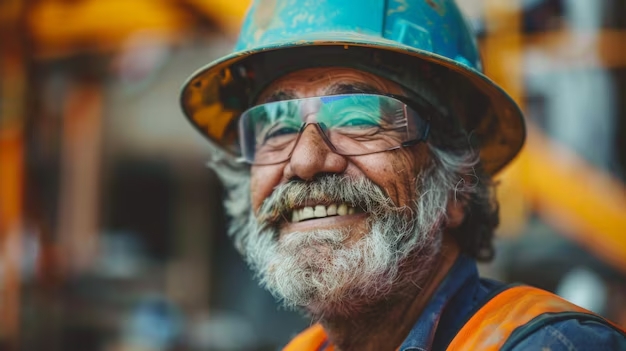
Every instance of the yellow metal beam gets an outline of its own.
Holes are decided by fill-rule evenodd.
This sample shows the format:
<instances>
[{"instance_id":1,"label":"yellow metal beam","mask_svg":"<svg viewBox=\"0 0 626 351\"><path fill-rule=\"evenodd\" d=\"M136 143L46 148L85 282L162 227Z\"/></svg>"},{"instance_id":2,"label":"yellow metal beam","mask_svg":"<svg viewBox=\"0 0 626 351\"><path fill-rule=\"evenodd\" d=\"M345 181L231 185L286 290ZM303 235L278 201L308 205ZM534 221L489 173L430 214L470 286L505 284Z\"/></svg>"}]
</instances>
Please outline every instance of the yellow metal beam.
<instances>
[{"instance_id":1,"label":"yellow metal beam","mask_svg":"<svg viewBox=\"0 0 626 351\"><path fill-rule=\"evenodd\" d=\"M606 69L626 67L626 30L603 29L594 33L588 32L563 30L551 31L539 33L525 34L521 37L524 51L531 50L542 53L548 57L552 57L557 64L551 66L533 67L533 70L525 73L538 75L565 70L597 68ZM502 42L519 41L519 35L508 32L493 33ZM514 52L502 52L499 56L514 55ZM499 49L505 51L512 49L505 46ZM481 44L488 45L485 38Z\"/></svg>"},{"instance_id":2,"label":"yellow metal beam","mask_svg":"<svg viewBox=\"0 0 626 351\"><path fill-rule=\"evenodd\" d=\"M209 18L220 26L228 34L233 36L237 34L246 11L251 1L247 0L105 0L81 0L77 1L38 1L33 7L29 19L36 45L38 58L70 54L77 50L114 51L131 35L137 32L150 32L170 40L176 40L194 23L193 19L199 15ZM186 12L180 4L188 5Z\"/></svg>"},{"instance_id":3,"label":"yellow metal beam","mask_svg":"<svg viewBox=\"0 0 626 351\"><path fill-rule=\"evenodd\" d=\"M188 23L188 16L174 8L171 1L161 0L83 0L79 1L41 1L36 3L29 16L29 21L39 56L48 56L61 54L77 50L116 50L131 34L141 31L150 31L157 35L175 38L181 28L185 28Z\"/></svg>"},{"instance_id":4,"label":"yellow metal beam","mask_svg":"<svg viewBox=\"0 0 626 351\"><path fill-rule=\"evenodd\" d=\"M181 0L201 11L208 17L212 19L224 29L227 34L234 35L238 34L242 22L247 10L251 3L251 0Z\"/></svg>"},{"instance_id":5,"label":"yellow metal beam","mask_svg":"<svg viewBox=\"0 0 626 351\"><path fill-rule=\"evenodd\" d=\"M556 145L540 134L537 130L533 130L526 151L528 168L523 178L523 188L528 197L533 200L538 211L546 220L570 238L580 243L597 255L626 273L626 238L623 233L626 226L626 188L621 182L598 170L564 147Z\"/></svg>"}]
</instances>

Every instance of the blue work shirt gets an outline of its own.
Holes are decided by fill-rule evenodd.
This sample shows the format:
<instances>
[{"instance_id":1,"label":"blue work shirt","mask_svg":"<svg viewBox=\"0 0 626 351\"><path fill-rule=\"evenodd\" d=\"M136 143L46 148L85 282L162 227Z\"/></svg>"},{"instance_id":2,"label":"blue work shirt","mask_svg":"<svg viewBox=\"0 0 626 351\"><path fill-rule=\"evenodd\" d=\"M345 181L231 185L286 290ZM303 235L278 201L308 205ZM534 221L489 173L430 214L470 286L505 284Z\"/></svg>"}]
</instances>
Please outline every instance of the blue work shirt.
<instances>
[{"instance_id":1,"label":"blue work shirt","mask_svg":"<svg viewBox=\"0 0 626 351\"><path fill-rule=\"evenodd\" d=\"M399 349L401 351L432 351L445 350L456 334L490 294L503 287L501 283L479 277L475 261L467 256L461 255L456 261L444 280L438 288L420 317ZM569 351L578 350L626 350L626 337L610 327L595 321L581 321L573 319L567 319L547 325L521 340L512 350L516 351L529 350Z\"/></svg>"}]
</instances>

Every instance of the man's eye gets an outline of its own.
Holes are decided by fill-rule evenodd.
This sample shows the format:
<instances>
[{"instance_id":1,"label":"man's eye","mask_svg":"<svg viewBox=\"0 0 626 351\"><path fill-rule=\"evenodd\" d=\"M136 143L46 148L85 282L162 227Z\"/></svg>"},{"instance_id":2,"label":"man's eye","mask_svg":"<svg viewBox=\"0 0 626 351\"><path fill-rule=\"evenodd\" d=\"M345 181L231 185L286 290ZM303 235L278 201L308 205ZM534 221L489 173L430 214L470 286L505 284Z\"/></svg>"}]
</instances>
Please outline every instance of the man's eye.
<instances>
[{"instance_id":1,"label":"man's eye","mask_svg":"<svg viewBox=\"0 0 626 351\"><path fill-rule=\"evenodd\" d=\"M374 127L379 126L377 122L371 119L365 118L351 118L345 120L341 123L336 126L341 127Z\"/></svg>"},{"instance_id":2,"label":"man's eye","mask_svg":"<svg viewBox=\"0 0 626 351\"><path fill-rule=\"evenodd\" d=\"M276 126L267 131L263 137L263 144L270 143L280 140L295 136L299 131L297 128L289 126Z\"/></svg>"},{"instance_id":3,"label":"man's eye","mask_svg":"<svg viewBox=\"0 0 626 351\"><path fill-rule=\"evenodd\" d=\"M332 125L339 128L345 128L349 127L356 128L367 128L379 126L379 117L376 115L360 106L351 106L353 107L343 109L337 113L332 115L333 121Z\"/></svg>"},{"instance_id":4,"label":"man's eye","mask_svg":"<svg viewBox=\"0 0 626 351\"><path fill-rule=\"evenodd\" d=\"M275 130L272 131L266 135L266 139L268 139L278 137L285 135L294 134L298 132L298 130L294 128L290 127L282 127L282 128Z\"/></svg>"}]
</instances>

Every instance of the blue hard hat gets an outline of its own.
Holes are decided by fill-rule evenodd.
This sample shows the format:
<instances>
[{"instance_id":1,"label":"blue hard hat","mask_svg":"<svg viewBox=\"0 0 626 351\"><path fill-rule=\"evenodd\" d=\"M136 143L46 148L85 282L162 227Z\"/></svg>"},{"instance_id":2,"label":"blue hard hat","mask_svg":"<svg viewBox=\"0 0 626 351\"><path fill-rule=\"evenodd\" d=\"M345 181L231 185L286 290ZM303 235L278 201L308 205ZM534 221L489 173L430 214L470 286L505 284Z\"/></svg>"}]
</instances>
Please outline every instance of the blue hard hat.
<instances>
[{"instance_id":1,"label":"blue hard hat","mask_svg":"<svg viewBox=\"0 0 626 351\"><path fill-rule=\"evenodd\" d=\"M482 67L475 39L454 0L255 0L245 19L234 53L210 63L193 74L182 87L181 102L184 113L194 126L211 141L223 149L238 155L237 121L241 113L250 106L261 91L274 80L288 73L304 68L334 66L350 67L376 74L400 84L408 94L427 100L444 111L445 121L433 121L433 127L460 126L470 137L471 146L478 148L485 171L494 174L510 161L520 150L525 138L525 128L522 114L518 106L502 89L481 73Z\"/></svg>"}]
</instances>

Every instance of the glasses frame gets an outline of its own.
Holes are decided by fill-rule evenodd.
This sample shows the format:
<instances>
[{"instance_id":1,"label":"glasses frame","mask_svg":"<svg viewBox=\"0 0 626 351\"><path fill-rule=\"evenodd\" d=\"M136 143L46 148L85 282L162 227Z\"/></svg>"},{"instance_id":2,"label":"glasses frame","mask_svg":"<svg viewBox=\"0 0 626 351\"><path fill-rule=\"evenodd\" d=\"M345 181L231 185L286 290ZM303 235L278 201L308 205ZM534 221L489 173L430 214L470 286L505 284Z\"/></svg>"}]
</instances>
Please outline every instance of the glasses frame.
<instances>
[{"instance_id":1,"label":"glasses frame","mask_svg":"<svg viewBox=\"0 0 626 351\"><path fill-rule=\"evenodd\" d=\"M333 153L343 156L351 157L368 155L391 151L415 145L421 142L425 142L429 135L431 124L431 116L423 117L417 112L426 108L432 109L432 106L421 106L417 110L414 106L418 104L407 97L394 94L384 94L368 93L366 94L338 94L341 95L374 95L390 97L399 101L404 104L404 114L408 115L407 108L410 108L418 117L423 119L425 123L425 129L423 135L418 138L404 142L399 145L382 150L355 154L348 154L339 152L329 139L325 132L326 127L323 122L305 122L300 128L292 148L286 158L280 161L265 163L260 163L252 162L242 155L236 159L236 163L246 163L252 166L267 166L280 164L290 160L297 145L305 129L310 125L314 125L317 129L323 140ZM422 105L431 105L424 101Z\"/></svg>"}]
</instances>

